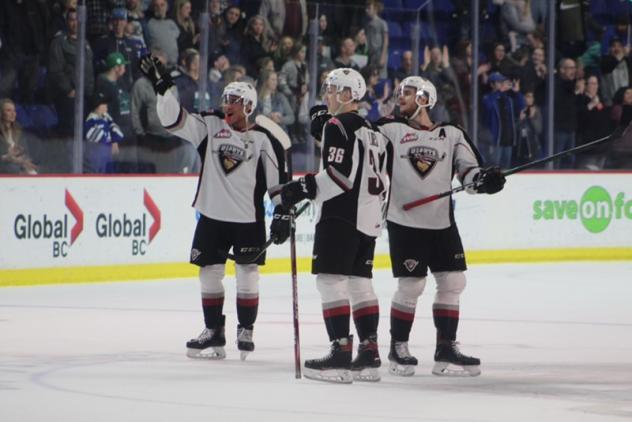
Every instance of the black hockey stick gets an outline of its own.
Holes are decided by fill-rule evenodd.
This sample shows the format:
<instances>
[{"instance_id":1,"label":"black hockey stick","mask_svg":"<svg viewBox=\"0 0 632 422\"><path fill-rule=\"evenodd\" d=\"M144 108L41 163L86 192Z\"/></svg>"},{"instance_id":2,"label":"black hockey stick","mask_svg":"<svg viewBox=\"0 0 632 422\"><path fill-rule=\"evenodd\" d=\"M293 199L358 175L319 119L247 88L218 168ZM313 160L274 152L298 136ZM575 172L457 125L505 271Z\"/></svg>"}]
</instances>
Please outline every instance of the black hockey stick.
<instances>
[{"instance_id":1,"label":"black hockey stick","mask_svg":"<svg viewBox=\"0 0 632 422\"><path fill-rule=\"evenodd\" d=\"M516 167L501 172L505 177L537 166L567 155L569 154L578 152L595 146L610 140L614 133L590 142L586 144L569 149ZM441 193L433 195L410 202L403 205L403 209L406 211L436 200L465 190L478 184L478 182L472 182Z\"/></svg>"},{"instance_id":2,"label":"black hockey stick","mask_svg":"<svg viewBox=\"0 0 632 422\"><path fill-rule=\"evenodd\" d=\"M237 255L226 252L222 250L217 251L222 255L238 264L252 264L256 262L274 242L274 240L271 236L264 244L261 249L254 253L250 254ZM294 212L294 218L299 216L309 207L309 202L305 202L304 204L300 206L298 210Z\"/></svg>"},{"instance_id":3,"label":"black hockey stick","mask_svg":"<svg viewBox=\"0 0 632 422\"><path fill-rule=\"evenodd\" d=\"M294 207L290 212L290 252L291 274L292 295L293 321L294 345L295 375L295 379L301 379L302 375L301 370L300 345L299 319L298 304L298 285L297 268L296 245L296 217L308 206L309 202L305 202L296 213ZM292 180L293 171L291 151L287 151L287 156L289 179Z\"/></svg>"}]
</instances>

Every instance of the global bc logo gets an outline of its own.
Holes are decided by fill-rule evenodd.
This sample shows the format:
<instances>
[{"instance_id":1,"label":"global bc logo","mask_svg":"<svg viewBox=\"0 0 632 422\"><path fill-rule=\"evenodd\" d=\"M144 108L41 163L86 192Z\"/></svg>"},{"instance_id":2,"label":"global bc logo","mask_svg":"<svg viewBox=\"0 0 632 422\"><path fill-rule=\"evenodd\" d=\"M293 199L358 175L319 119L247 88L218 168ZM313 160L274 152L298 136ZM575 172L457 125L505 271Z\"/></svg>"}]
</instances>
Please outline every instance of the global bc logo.
<instances>
[{"instance_id":1,"label":"global bc logo","mask_svg":"<svg viewBox=\"0 0 632 422\"><path fill-rule=\"evenodd\" d=\"M96 233L99 238L119 238L130 240L132 256L140 256L145 255L147 251L147 247L153 240L161 228L161 212L152 198L146 190L143 191L143 204L154 222L147 228L148 221L147 214L143 212L142 215L131 216L124 212L122 215L116 215L112 213L98 213L95 223Z\"/></svg>"},{"instance_id":2,"label":"global bc logo","mask_svg":"<svg viewBox=\"0 0 632 422\"><path fill-rule=\"evenodd\" d=\"M584 228L591 233L600 233L606 230L613 219L618 220L632 220L632 200L626 200L624 192L619 192L615 195L611 195L609 191L600 186L592 186L586 190L579 201L573 200L538 200L533 203L533 220L561 220L565 219L574 220L579 219Z\"/></svg>"},{"instance_id":3,"label":"global bc logo","mask_svg":"<svg viewBox=\"0 0 632 422\"><path fill-rule=\"evenodd\" d=\"M24 240L38 240L42 239L51 242L53 258L67 257L70 247L77 239L83 230L84 216L83 211L66 188L64 202L66 207L75 221L72 227L68 226L72 223L69 218L68 214L64 214L63 217L54 217L46 213L41 216L30 214L18 214L14 221L14 234L17 239Z\"/></svg>"}]
</instances>

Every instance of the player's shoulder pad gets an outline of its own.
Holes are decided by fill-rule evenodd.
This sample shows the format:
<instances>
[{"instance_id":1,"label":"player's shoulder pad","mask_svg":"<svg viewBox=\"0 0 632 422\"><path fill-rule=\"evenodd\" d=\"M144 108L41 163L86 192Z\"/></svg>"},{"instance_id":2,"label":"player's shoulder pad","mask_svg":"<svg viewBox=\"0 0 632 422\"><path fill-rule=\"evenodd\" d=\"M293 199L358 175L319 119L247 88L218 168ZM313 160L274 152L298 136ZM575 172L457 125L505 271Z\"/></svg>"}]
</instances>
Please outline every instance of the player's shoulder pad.
<instances>
[{"instance_id":1,"label":"player's shoulder pad","mask_svg":"<svg viewBox=\"0 0 632 422\"><path fill-rule=\"evenodd\" d=\"M375 123L377 126L381 126L390 123L399 123L408 125L408 121L405 117L399 116L390 115L379 118Z\"/></svg>"},{"instance_id":2,"label":"player's shoulder pad","mask_svg":"<svg viewBox=\"0 0 632 422\"><path fill-rule=\"evenodd\" d=\"M202 117L211 116L217 117L221 119L224 119L225 116L223 112L219 110L211 109L209 109L209 110L201 112L200 114Z\"/></svg>"},{"instance_id":3,"label":"player's shoulder pad","mask_svg":"<svg viewBox=\"0 0 632 422\"><path fill-rule=\"evenodd\" d=\"M276 148L277 145L283 148L281 142L269 131L263 127L257 124L256 124L248 130L262 133L266 135L267 137Z\"/></svg>"}]
</instances>

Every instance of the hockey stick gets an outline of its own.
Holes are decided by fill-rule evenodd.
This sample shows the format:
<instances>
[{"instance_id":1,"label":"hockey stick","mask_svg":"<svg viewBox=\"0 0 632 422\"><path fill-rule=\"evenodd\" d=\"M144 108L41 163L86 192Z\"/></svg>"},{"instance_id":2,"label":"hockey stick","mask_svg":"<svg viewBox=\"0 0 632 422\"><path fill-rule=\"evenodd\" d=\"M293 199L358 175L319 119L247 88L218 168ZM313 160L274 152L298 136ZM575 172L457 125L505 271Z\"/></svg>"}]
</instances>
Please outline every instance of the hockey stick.
<instances>
[{"instance_id":1,"label":"hockey stick","mask_svg":"<svg viewBox=\"0 0 632 422\"><path fill-rule=\"evenodd\" d=\"M225 257L233 261L237 264L251 264L256 262L266 251L274 242L274 238L269 238L264 244L260 250L255 253L251 254L238 255L233 254L220 250L217 251ZM299 209L294 212L294 218L300 216L309 206L309 202L305 202L304 204L299 207Z\"/></svg>"},{"instance_id":2,"label":"hockey stick","mask_svg":"<svg viewBox=\"0 0 632 422\"><path fill-rule=\"evenodd\" d=\"M544 163L551 161L569 154L578 152L595 146L610 140L614 133L590 142L586 144L563 151L510 169L502 171L503 176L508 176L537 166ZM474 186L479 182L472 182L441 193L433 195L410 202L403 205L403 209L407 211L411 209L450 195L466 190L466 189Z\"/></svg>"},{"instance_id":3,"label":"hockey stick","mask_svg":"<svg viewBox=\"0 0 632 422\"><path fill-rule=\"evenodd\" d=\"M296 256L296 217L306 209L310 202L305 202L296 214L294 207L290 211L290 251L291 273L292 296L293 314L294 346L295 370L295 379L301 379L300 339L299 326L298 299L297 257ZM291 151L288 151L287 155L289 180L292 180L293 171Z\"/></svg>"},{"instance_id":4,"label":"hockey stick","mask_svg":"<svg viewBox=\"0 0 632 422\"><path fill-rule=\"evenodd\" d=\"M264 115L256 115L255 123L267 130L280 142L284 150L288 151L291 147L291 141L287 133L275 122L271 119Z\"/></svg>"}]
</instances>

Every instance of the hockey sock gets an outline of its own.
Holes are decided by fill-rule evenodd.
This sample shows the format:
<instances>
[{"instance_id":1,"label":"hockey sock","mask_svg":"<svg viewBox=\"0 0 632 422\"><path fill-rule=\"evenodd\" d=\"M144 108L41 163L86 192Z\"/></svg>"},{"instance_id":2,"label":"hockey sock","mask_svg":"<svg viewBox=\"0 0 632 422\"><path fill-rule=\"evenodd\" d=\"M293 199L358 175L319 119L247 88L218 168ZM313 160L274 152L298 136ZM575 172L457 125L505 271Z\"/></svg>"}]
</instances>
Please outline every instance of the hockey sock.
<instances>
[{"instance_id":1,"label":"hockey sock","mask_svg":"<svg viewBox=\"0 0 632 422\"><path fill-rule=\"evenodd\" d=\"M390 331L392 340L400 342L408 341L410 332L413 324L418 298L422 294L425 287L426 281L426 277L400 277L398 280L398 288L392 299L390 319L391 327Z\"/></svg>"},{"instance_id":2,"label":"hockey sock","mask_svg":"<svg viewBox=\"0 0 632 422\"><path fill-rule=\"evenodd\" d=\"M379 320L379 307L377 301L367 302L355 305L353 309L353 316L360 343L371 335L377 333L377 329Z\"/></svg>"},{"instance_id":3,"label":"hockey sock","mask_svg":"<svg viewBox=\"0 0 632 422\"><path fill-rule=\"evenodd\" d=\"M205 324L206 328L215 329L218 325L223 312L224 298L224 290L222 282L224 274L224 265L211 265L202 267L200 271L202 306Z\"/></svg>"},{"instance_id":4,"label":"hockey sock","mask_svg":"<svg viewBox=\"0 0 632 422\"><path fill-rule=\"evenodd\" d=\"M258 266L254 264L243 265L239 264L235 266L236 271L237 291L236 295L237 303L237 313L239 325L246 328L251 329L257 317L259 298L258 285L259 275Z\"/></svg>"},{"instance_id":5,"label":"hockey sock","mask_svg":"<svg viewBox=\"0 0 632 422\"><path fill-rule=\"evenodd\" d=\"M204 317L205 327L213 329L217 327L219 319L222 314L224 301L224 294L218 295L208 294L202 293L202 305Z\"/></svg>"},{"instance_id":6,"label":"hockey sock","mask_svg":"<svg viewBox=\"0 0 632 422\"><path fill-rule=\"evenodd\" d=\"M397 309L393 306L391 309L390 323L390 327L391 338L396 341L400 342L404 342L409 340L409 335L412 328L414 317L414 311L411 313L404 312Z\"/></svg>"},{"instance_id":7,"label":"hockey sock","mask_svg":"<svg viewBox=\"0 0 632 422\"><path fill-rule=\"evenodd\" d=\"M434 324L437 330L437 340L448 340L452 341L456 339L456 335L459 321L459 305L454 305L436 304L433 304L433 314Z\"/></svg>"},{"instance_id":8,"label":"hockey sock","mask_svg":"<svg viewBox=\"0 0 632 422\"><path fill-rule=\"evenodd\" d=\"M349 336L350 326L350 307L347 301L340 301L342 302L323 303L323 316L330 342L336 339L345 338Z\"/></svg>"}]
</instances>

